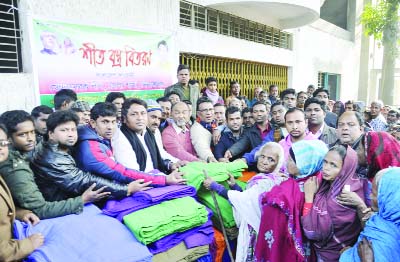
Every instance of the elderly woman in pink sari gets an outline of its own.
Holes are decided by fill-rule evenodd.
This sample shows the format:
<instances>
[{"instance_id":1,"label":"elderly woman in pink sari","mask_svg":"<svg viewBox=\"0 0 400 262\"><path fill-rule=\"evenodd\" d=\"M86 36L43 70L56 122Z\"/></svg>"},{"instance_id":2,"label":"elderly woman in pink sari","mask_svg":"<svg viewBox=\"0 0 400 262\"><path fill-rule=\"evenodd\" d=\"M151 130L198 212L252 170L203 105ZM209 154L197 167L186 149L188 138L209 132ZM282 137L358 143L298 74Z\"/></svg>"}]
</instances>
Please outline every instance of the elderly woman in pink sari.
<instances>
[{"instance_id":1,"label":"elderly woman in pink sari","mask_svg":"<svg viewBox=\"0 0 400 262\"><path fill-rule=\"evenodd\" d=\"M361 230L361 223L357 215L357 210L355 207L342 205L338 203L337 197L343 191L348 191L355 192L360 198L364 198L364 193L363 182L356 173L357 163L357 153L350 147L340 145L331 148L324 158L322 173L323 179L320 185L316 179L312 178L307 181L304 186L305 194L305 204L303 210L302 224L305 236L311 241L316 253L318 262L333 262L339 260L341 250L346 247L354 244Z\"/></svg>"},{"instance_id":2,"label":"elderly woman in pink sari","mask_svg":"<svg viewBox=\"0 0 400 262\"><path fill-rule=\"evenodd\" d=\"M288 178L278 172L283 163L284 155L283 149L278 143L270 142L262 146L256 154L257 164L257 168L260 173L253 177L248 183L246 189L242 193L240 190L227 190L221 185L209 180L204 181L205 187L215 191L229 200L233 207L235 221L239 229L239 233L237 242L236 259L235 261L239 262L254 261L254 248L260 224L261 210L258 198L262 193L267 192L277 185ZM232 189L234 181L230 181Z\"/></svg>"}]
</instances>

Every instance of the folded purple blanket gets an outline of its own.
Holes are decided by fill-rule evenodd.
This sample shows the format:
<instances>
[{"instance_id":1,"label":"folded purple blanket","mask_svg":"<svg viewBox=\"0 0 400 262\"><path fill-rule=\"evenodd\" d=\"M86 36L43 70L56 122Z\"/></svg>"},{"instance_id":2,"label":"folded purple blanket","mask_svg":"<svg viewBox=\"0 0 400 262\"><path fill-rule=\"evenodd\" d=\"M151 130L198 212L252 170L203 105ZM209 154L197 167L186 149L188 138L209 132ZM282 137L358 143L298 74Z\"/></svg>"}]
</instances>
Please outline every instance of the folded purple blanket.
<instances>
[{"instance_id":1,"label":"folded purple blanket","mask_svg":"<svg viewBox=\"0 0 400 262\"><path fill-rule=\"evenodd\" d=\"M191 186L181 185L173 185L164 187L154 188L148 190L135 193L133 196L127 197L121 200L109 200L106 204L102 211L106 215L114 217L122 222L123 216L127 215L135 211L139 210L155 205L164 201L188 196L195 196L196 192L195 188Z\"/></svg>"},{"instance_id":2,"label":"folded purple blanket","mask_svg":"<svg viewBox=\"0 0 400 262\"><path fill-rule=\"evenodd\" d=\"M184 232L180 232L172 234L160 239L155 242L148 245L149 250L152 254L156 254L167 251L177 245L182 241L184 241L187 248L193 248L199 246L207 245L212 243L214 235L214 231L212 227L211 216L212 218L212 211L207 208L207 210L209 213L209 220L204 224L198 227L193 228Z\"/></svg>"}]
</instances>

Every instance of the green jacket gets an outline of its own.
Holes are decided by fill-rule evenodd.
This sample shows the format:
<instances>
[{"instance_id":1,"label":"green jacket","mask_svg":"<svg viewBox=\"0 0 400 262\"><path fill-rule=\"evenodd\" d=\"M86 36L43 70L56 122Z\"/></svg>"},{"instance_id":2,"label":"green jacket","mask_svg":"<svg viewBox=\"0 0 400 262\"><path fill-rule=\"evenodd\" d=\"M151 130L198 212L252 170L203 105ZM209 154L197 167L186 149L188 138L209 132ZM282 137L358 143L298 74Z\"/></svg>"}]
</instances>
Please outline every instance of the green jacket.
<instances>
[{"instance_id":1,"label":"green jacket","mask_svg":"<svg viewBox=\"0 0 400 262\"><path fill-rule=\"evenodd\" d=\"M34 179L34 175L29 166L29 163L26 156L21 154L19 151L10 149L8 160L0 163L0 173L10 190L14 201L17 206L33 211L36 215L42 219L57 217L72 214L77 214L83 212L83 202L81 196L60 201L49 202L45 200Z\"/></svg>"},{"instance_id":2,"label":"green jacket","mask_svg":"<svg viewBox=\"0 0 400 262\"><path fill-rule=\"evenodd\" d=\"M190 97L187 97L185 96L183 91L183 87L180 83L176 83L176 84L170 86L166 88L164 92L164 96L168 96L170 92L175 91L173 92L177 92L180 96L182 100L187 100L191 101L192 105L192 116L195 117L196 117L196 104L200 94L199 88L197 86L188 84Z\"/></svg>"}]
</instances>

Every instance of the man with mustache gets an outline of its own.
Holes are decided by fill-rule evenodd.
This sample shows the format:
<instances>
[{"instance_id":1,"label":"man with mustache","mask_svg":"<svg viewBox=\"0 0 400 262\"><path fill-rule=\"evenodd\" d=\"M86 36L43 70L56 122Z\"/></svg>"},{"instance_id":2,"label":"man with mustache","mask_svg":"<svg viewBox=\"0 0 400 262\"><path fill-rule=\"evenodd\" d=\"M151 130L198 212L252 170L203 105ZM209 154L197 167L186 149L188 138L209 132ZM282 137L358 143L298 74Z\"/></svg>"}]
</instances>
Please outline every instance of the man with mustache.
<instances>
[{"instance_id":1,"label":"man with mustache","mask_svg":"<svg viewBox=\"0 0 400 262\"><path fill-rule=\"evenodd\" d=\"M188 105L184 102L178 102L172 106L171 115L172 119L174 120L172 124L167 127L162 133L162 141L165 148L168 153L181 160L190 162L195 161L199 161L191 141L190 129L187 123L188 118L191 114L191 110Z\"/></svg>"},{"instance_id":2,"label":"man with mustache","mask_svg":"<svg viewBox=\"0 0 400 262\"><path fill-rule=\"evenodd\" d=\"M285 125L287 130L289 134L283 139L278 143L283 147L284 151L284 162L286 162L288 158L289 154L289 150L293 144L299 141L304 140L316 140L317 138L310 132L306 132L307 126L307 120L304 111L295 107L288 110L285 115Z\"/></svg>"},{"instance_id":3,"label":"man with mustache","mask_svg":"<svg viewBox=\"0 0 400 262\"><path fill-rule=\"evenodd\" d=\"M255 123L254 125L248 128L244 129L242 137L225 152L224 158L230 159L239 155L243 155L246 160L248 165L251 165L255 163L254 155L249 151L251 151L262 143L273 141L274 137L274 130L271 125L268 119L269 112L267 108L266 104L259 101L254 104L252 111L252 113ZM246 154L243 153L249 152Z\"/></svg>"},{"instance_id":4,"label":"man with mustache","mask_svg":"<svg viewBox=\"0 0 400 262\"><path fill-rule=\"evenodd\" d=\"M214 108L211 100L207 97L202 97L197 100L196 108L197 114L197 121L193 123L190 129L191 141L199 159L209 162L217 162L213 154L211 149L212 137L212 132L217 126L217 125L214 119Z\"/></svg>"},{"instance_id":5,"label":"man with mustache","mask_svg":"<svg viewBox=\"0 0 400 262\"><path fill-rule=\"evenodd\" d=\"M123 123L120 129L112 139L115 157L117 161L125 166L125 167L144 172L155 172L155 170L165 173L175 170L177 166L173 165L173 162L167 159L163 159L161 155L154 135L147 126L148 118L148 106L146 102L140 99L134 98L130 98L125 101L122 108ZM166 176L166 184L175 183L182 183L184 182L179 172L174 171L170 175Z\"/></svg>"},{"instance_id":6,"label":"man with mustache","mask_svg":"<svg viewBox=\"0 0 400 262\"><path fill-rule=\"evenodd\" d=\"M313 97L306 100L304 105L305 113L306 117L308 121L308 131L309 131L326 144L328 145L335 142L337 139L336 130L333 128L327 125L324 121L326 114L326 107L325 102Z\"/></svg>"},{"instance_id":7,"label":"man with mustache","mask_svg":"<svg viewBox=\"0 0 400 262\"><path fill-rule=\"evenodd\" d=\"M150 131L154 136L161 156L164 160L166 159L170 160L173 164L175 169L175 166L178 167L182 164L183 166L186 162L182 162L177 158L168 153L164 148L163 145L161 133L159 128L162 118L162 109L160 105L155 100L149 99L146 102L148 106L147 111L148 119L147 126ZM167 127L171 125L171 123L167 126ZM171 119L170 117L170 121L172 122ZM164 128L163 133L165 130Z\"/></svg>"},{"instance_id":8,"label":"man with mustache","mask_svg":"<svg viewBox=\"0 0 400 262\"><path fill-rule=\"evenodd\" d=\"M214 150L214 154L216 158L219 162L228 162L239 158L243 155L241 153L235 157L230 159L224 158L225 152L236 142L240 139L243 133L243 119L241 115L240 109L236 107L228 107L226 111L226 119L227 123L225 127L221 133L221 137L219 141L215 146Z\"/></svg>"},{"instance_id":9,"label":"man with mustache","mask_svg":"<svg viewBox=\"0 0 400 262\"><path fill-rule=\"evenodd\" d=\"M90 121L89 125L82 126L78 127L78 141L74 155L78 167L84 171L89 172L116 181L123 183L128 183L134 180L143 179L146 181L152 181L153 184L164 185L165 181L163 177L155 177L139 171L127 168L114 160L113 152L111 144L111 140L117 129L117 109L115 105L107 102L101 102L96 104L91 110L90 117Z\"/></svg>"}]
</instances>

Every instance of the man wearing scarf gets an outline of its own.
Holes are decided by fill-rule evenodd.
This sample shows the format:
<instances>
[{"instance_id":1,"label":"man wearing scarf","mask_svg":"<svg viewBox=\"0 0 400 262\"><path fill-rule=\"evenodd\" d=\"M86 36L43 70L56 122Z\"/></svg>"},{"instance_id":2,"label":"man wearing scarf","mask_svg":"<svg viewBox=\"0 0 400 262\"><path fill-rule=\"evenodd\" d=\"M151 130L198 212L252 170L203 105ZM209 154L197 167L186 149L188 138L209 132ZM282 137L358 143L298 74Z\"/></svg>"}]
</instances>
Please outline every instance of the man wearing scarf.
<instances>
[{"instance_id":1,"label":"man wearing scarf","mask_svg":"<svg viewBox=\"0 0 400 262\"><path fill-rule=\"evenodd\" d=\"M147 128L147 105L145 101L134 98L125 100L122 110L123 123L120 130L113 139L115 156L116 160L125 166L132 169L148 172L154 169L158 169L162 172L166 172L171 171L172 164L170 160L162 158L153 133Z\"/></svg>"},{"instance_id":2,"label":"man wearing scarf","mask_svg":"<svg viewBox=\"0 0 400 262\"><path fill-rule=\"evenodd\" d=\"M214 119L214 108L211 100L206 97L202 97L198 99L196 108L197 114L197 120L190 129L191 140L194 148L198 157L202 160L209 162L217 162L213 154L211 149L212 133L213 129L217 126Z\"/></svg>"}]
</instances>

